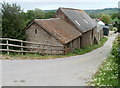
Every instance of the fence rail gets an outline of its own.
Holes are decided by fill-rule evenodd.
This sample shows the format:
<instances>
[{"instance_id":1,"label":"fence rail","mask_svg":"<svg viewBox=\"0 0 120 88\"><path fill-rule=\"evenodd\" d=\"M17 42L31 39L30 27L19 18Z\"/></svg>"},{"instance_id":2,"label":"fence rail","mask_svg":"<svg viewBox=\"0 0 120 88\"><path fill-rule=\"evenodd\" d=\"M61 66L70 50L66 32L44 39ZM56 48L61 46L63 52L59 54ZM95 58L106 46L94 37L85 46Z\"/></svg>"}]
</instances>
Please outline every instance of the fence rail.
<instances>
[{"instance_id":1,"label":"fence rail","mask_svg":"<svg viewBox=\"0 0 120 88\"><path fill-rule=\"evenodd\" d=\"M64 52L64 47L63 46L55 45L45 44L33 42L26 41L14 39L6 38L0 38L0 42L1 40L0 46L2 46L2 48L0 50L1 51L7 52L9 54L11 52L22 53L20 54L27 53L33 53L48 54L64 54L63 50ZM10 41L20 43L19 45L14 43L12 44L11 45ZM17 50L13 48L12 49L9 47L13 47L17 48ZM3 46L7 46L6 47L4 50Z\"/></svg>"}]
</instances>

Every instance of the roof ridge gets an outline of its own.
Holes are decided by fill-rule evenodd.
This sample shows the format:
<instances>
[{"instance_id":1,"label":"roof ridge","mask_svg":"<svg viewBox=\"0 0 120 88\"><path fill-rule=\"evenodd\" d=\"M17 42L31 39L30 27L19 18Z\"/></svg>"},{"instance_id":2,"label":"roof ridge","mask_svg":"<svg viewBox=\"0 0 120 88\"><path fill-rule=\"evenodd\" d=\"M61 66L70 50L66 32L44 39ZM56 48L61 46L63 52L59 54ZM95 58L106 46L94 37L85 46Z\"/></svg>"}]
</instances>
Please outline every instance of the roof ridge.
<instances>
[{"instance_id":1,"label":"roof ridge","mask_svg":"<svg viewBox=\"0 0 120 88\"><path fill-rule=\"evenodd\" d=\"M60 7L60 9L64 9L73 10L81 11L85 11L80 9L68 8Z\"/></svg>"},{"instance_id":2,"label":"roof ridge","mask_svg":"<svg viewBox=\"0 0 120 88\"><path fill-rule=\"evenodd\" d=\"M62 19L60 18L50 18L48 19L34 19L34 21L41 20L53 20Z\"/></svg>"}]
</instances>

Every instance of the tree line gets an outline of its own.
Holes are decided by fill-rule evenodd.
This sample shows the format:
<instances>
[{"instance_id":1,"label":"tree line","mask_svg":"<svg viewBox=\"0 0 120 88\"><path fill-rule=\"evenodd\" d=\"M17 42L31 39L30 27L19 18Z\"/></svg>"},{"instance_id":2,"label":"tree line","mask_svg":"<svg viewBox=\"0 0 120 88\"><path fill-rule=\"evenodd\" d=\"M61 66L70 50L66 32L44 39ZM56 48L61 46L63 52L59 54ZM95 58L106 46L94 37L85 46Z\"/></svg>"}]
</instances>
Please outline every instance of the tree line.
<instances>
[{"instance_id":1,"label":"tree line","mask_svg":"<svg viewBox=\"0 0 120 88\"><path fill-rule=\"evenodd\" d=\"M0 17L2 14L2 19L0 19L0 23L2 23L2 27L0 24L0 35L2 35L2 37L8 38L12 38L25 40L26 39L25 36L25 32L23 30L26 25L34 19L47 19L52 17L55 13L55 11L44 11L38 8L37 8L33 10L29 10L26 12L24 12L20 6L14 3L13 4L5 3L6 2L2 3L2 7L0 13ZM107 24L114 23L114 27L115 25L119 30L120 28L120 18L119 13L114 13L111 15L112 16L103 14L101 15L90 14L91 17L94 18L101 18L101 20Z\"/></svg>"}]
</instances>

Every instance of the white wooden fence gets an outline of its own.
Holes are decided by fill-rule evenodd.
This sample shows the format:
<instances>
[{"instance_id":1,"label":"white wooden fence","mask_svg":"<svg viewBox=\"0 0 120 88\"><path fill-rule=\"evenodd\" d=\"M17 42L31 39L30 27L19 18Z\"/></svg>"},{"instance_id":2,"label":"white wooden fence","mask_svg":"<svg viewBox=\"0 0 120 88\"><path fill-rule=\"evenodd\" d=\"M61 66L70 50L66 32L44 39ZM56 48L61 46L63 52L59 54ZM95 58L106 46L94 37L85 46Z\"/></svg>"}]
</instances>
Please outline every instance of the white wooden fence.
<instances>
[{"instance_id":1,"label":"white wooden fence","mask_svg":"<svg viewBox=\"0 0 120 88\"><path fill-rule=\"evenodd\" d=\"M64 54L63 50L64 52L64 47L63 46L53 45L39 43L26 41L14 39L6 38L0 38L1 44L0 42L1 49L0 47L0 51L5 52L7 52L8 55L10 52L22 53L20 54L27 53L33 53L48 54ZM19 45L14 43L15 44L11 44L10 41L15 42L21 43ZM14 47L19 48L17 50L13 48L11 50L10 47ZM5 49L2 47L6 46L6 48ZM4 44L3 42L4 40Z\"/></svg>"}]
</instances>

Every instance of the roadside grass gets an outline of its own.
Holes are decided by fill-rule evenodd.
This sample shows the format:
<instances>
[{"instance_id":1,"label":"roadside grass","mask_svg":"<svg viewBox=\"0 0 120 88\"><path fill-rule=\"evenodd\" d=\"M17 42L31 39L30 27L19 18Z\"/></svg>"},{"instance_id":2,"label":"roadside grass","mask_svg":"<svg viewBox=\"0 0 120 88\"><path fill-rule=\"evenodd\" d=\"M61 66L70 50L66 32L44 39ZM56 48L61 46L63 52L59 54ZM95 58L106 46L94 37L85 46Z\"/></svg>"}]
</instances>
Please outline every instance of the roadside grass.
<instances>
[{"instance_id":1,"label":"roadside grass","mask_svg":"<svg viewBox=\"0 0 120 88\"><path fill-rule=\"evenodd\" d=\"M104 37L100 40L100 44L95 44L91 46L88 46L82 49L74 49L76 50L72 52L67 54L67 56L71 56L84 54L89 52L100 47L104 45L107 40L107 39L108 38Z\"/></svg>"},{"instance_id":2,"label":"roadside grass","mask_svg":"<svg viewBox=\"0 0 120 88\"><path fill-rule=\"evenodd\" d=\"M120 42L120 39L119 41L117 37L115 41L114 41L112 49L111 54L103 63L100 67L99 70L92 78L88 83L88 85L95 86L109 86L113 87L114 85L115 88L118 87L119 88L120 86L120 79L118 73L119 75L120 69L120 58L119 60L120 56L119 53L120 51L117 50L119 50L118 47L119 44L117 43Z\"/></svg>"},{"instance_id":3,"label":"roadside grass","mask_svg":"<svg viewBox=\"0 0 120 88\"><path fill-rule=\"evenodd\" d=\"M12 54L6 55L8 54L3 54L2 53L3 57L6 57L2 59L4 60L5 59L14 59L12 60L16 59L20 60L23 59L23 60L27 59L25 60L30 59L32 60L37 59L35 60L40 59L45 59L43 60L48 59L61 58L66 56L62 55L48 55L42 56L39 54L23 54L25 55L17 54Z\"/></svg>"},{"instance_id":4,"label":"roadside grass","mask_svg":"<svg viewBox=\"0 0 120 88\"><path fill-rule=\"evenodd\" d=\"M16 59L49 59L60 58L72 56L79 55L81 55L89 52L100 47L104 45L108 38L104 37L100 40L100 44L99 45L97 44L91 45L93 46L88 46L82 49L76 49L72 52L65 55L48 55L42 56L39 54L27 54L23 55L14 53L12 53L9 55L5 54L7 53L1 54L7 58L5 59L10 59L10 58L14 59L18 58Z\"/></svg>"}]
</instances>

